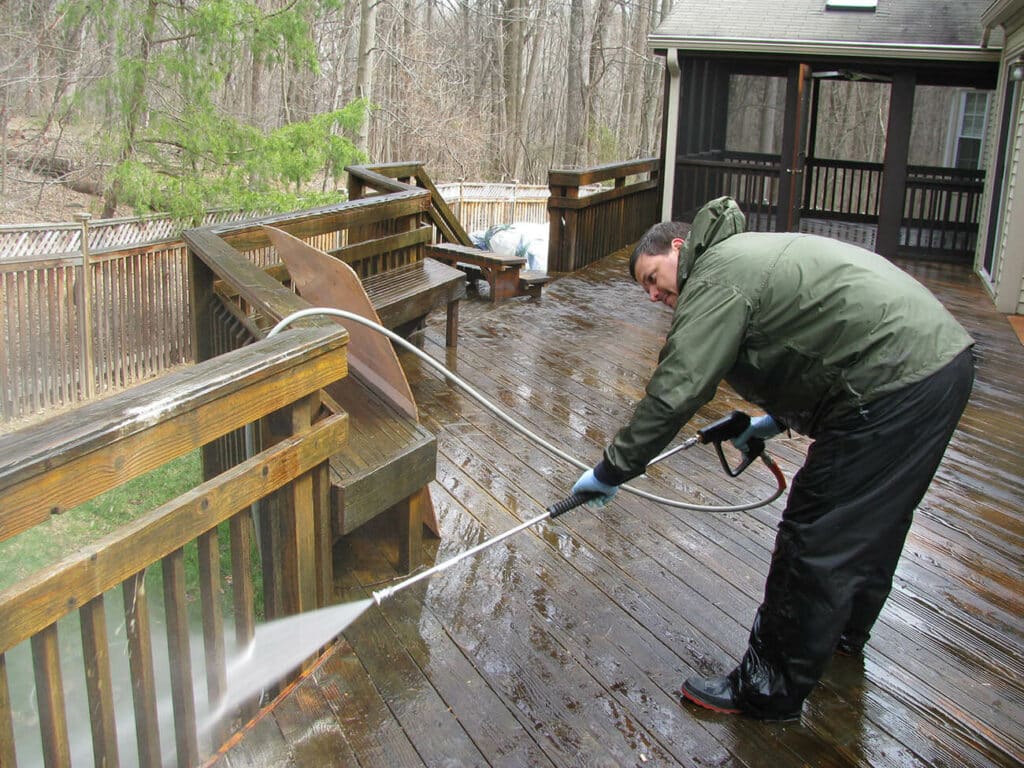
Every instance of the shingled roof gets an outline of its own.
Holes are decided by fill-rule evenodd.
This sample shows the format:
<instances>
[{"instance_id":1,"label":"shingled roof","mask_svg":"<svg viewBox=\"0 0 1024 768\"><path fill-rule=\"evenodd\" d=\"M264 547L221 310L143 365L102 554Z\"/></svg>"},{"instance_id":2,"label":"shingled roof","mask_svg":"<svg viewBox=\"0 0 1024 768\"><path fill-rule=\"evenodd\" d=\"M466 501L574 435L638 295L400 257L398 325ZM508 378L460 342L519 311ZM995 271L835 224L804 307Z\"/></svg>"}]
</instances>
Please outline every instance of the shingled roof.
<instances>
[{"instance_id":1,"label":"shingled roof","mask_svg":"<svg viewBox=\"0 0 1024 768\"><path fill-rule=\"evenodd\" d=\"M981 19L991 0L878 0L875 10L842 10L827 8L825 0L689 0L679 3L648 40L654 49L676 48L691 51L770 53L865 57L988 61L998 58L1002 35L997 32L987 41Z\"/></svg>"}]
</instances>

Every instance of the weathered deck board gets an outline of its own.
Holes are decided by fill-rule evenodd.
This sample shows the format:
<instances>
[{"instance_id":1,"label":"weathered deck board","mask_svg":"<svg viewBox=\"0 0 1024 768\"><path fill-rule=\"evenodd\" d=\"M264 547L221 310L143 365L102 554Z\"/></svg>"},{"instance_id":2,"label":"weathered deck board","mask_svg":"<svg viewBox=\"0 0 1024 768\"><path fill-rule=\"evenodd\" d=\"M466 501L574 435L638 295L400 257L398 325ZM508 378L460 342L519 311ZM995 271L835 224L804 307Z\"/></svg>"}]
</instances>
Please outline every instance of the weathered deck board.
<instances>
[{"instance_id":1,"label":"weathered deck board","mask_svg":"<svg viewBox=\"0 0 1024 768\"><path fill-rule=\"evenodd\" d=\"M443 765L801 765L832 766L1019 765L1024 754L1024 465L1020 458L1024 422L1023 349L1004 317L995 313L975 278L959 268L916 263L907 267L943 299L977 339L978 379L968 410L914 522L887 606L862 659L837 658L805 706L801 724L772 725L704 713L679 705L675 692L686 674L729 670L744 649L749 625L760 599L782 501L751 513L721 515L666 509L623 493L605 510L581 509L520 534L367 610L323 662L217 763L234 767L276 764ZM459 353L444 350L443 321L431 318L425 349L553 443L590 464L631 411L651 372L669 319L665 310L647 303L625 274L624 259L616 257L550 284L542 301L464 302ZM566 493L578 470L542 452L410 356L402 355L425 425L439 437L437 480L432 487L443 538L425 544L427 560L437 563L536 514ZM759 467L734 480L722 474L713 451L696 447L653 470L645 483L654 492L702 503L733 503L766 496L775 484ZM376 521L338 543L338 600L362 598L396 575L397 550L392 539L373 535ZM773 440L769 448L790 477L802 459L806 442L796 438ZM694 424L718 417L742 402L724 386Z\"/></svg>"}]
</instances>

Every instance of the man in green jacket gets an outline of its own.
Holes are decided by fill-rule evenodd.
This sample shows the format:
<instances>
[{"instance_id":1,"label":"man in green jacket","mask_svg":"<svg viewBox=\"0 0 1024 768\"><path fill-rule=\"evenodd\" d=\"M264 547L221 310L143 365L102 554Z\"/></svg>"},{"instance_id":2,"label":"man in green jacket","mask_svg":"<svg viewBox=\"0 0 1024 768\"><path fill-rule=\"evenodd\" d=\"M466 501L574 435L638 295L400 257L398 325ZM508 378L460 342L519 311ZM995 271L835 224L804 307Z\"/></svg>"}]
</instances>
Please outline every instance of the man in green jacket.
<instances>
[{"instance_id":1,"label":"man in green jacket","mask_svg":"<svg viewBox=\"0 0 1024 768\"><path fill-rule=\"evenodd\" d=\"M766 410L735 443L741 450L751 437L769 438L789 428L812 438L804 465L794 478L778 530L762 603L754 619L747 650L740 663L729 675L685 680L682 699L716 711L773 720L794 720L834 652L859 654L887 597L913 513L933 477L970 394L974 370L970 337L928 290L880 256L832 239L794 233L744 233L744 216L731 198L719 198L701 208L691 227L670 221L653 226L636 246L630 262L631 273L651 298L674 309L673 321L655 371L629 423L619 431L598 464L579 478L572 491L600 493L593 503L605 504L623 482L643 473L646 466L713 395L723 378L744 398Z\"/></svg>"}]
</instances>

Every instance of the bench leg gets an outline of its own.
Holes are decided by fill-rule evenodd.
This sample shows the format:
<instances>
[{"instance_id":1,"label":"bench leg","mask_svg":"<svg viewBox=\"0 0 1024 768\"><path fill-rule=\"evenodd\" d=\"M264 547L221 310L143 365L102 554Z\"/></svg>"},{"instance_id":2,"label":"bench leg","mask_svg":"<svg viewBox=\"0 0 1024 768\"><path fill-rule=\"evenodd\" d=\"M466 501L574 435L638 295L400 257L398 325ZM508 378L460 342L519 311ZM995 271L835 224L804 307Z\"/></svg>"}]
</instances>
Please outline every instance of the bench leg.
<instances>
[{"instance_id":1,"label":"bench leg","mask_svg":"<svg viewBox=\"0 0 1024 768\"><path fill-rule=\"evenodd\" d=\"M518 295L519 270L517 269L507 269L501 270L493 269L488 271L488 280L491 290L491 299L492 303L497 303L500 299L513 297Z\"/></svg>"},{"instance_id":2,"label":"bench leg","mask_svg":"<svg viewBox=\"0 0 1024 768\"><path fill-rule=\"evenodd\" d=\"M421 494L416 493L394 506L394 510L398 539L398 568L400 572L410 572L422 562L422 531L423 523L422 519Z\"/></svg>"},{"instance_id":3,"label":"bench leg","mask_svg":"<svg viewBox=\"0 0 1024 768\"><path fill-rule=\"evenodd\" d=\"M453 348L457 347L458 329L459 307L459 299L448 303L447 307L446 326L446 347Z\"/></svg>"}]
</instances>

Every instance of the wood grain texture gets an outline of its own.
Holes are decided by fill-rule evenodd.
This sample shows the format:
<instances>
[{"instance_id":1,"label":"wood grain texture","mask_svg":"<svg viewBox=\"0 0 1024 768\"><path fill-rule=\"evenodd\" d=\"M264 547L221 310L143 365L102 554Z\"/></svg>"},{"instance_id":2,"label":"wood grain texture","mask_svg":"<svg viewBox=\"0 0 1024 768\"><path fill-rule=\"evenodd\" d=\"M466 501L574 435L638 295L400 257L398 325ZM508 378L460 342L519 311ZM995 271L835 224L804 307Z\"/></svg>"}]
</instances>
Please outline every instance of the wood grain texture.
<instances>
[{"instance_id":1,"label":"wood grain texture","mask_svg":"<svg viewBox=\"0 0 1024 768\"><path fill-rule=\"evenodd\" d=\"M835 658L795 724L772 725L681 707L676 691L686 675L728 672L742 655L770 561L782 501L748 514L708 514L666 509L621 492L603 511L584 508L522 533L372 607L347 631L315 673L297 686L318 732L347 745L354 762L367 765L443 765L442 738L466 764L513 765L929 766L934 765L1017 766L1024 760L1024 664L1024 576L1024 467L1019 460L1024 414L1019 341L973 275L952 265L900 263L939 296L975 338L979 372L971 401L910 531L893 590L862 658ZM594 461L632 411L653 369L671 317L629 281L624 254L550 283L542 303L463 301L458 355L445 351L441 319L431 316L424 348L532 429L586 461ZM565 494L580 471L540 451L409 355L401 357L426 428L436 434L438 449L434 498L443 537L423 543L426 562L439 563L531 517ZM656 467L643 482L652 491L700 503L732 503L765 497L775 481L757 467L735 479L724 476L713 451L695 447ZM372 520L335 544L336 600L357 600L399 577L397 545L382 520ZM790 477L804 460L806 439L772 439L768 448ZM739 406L751 410L725 385L681 436ZM259 765L233 750L217 764ZM297 755L304 731L281 727Z\"/></svg>"}]
</instances>

